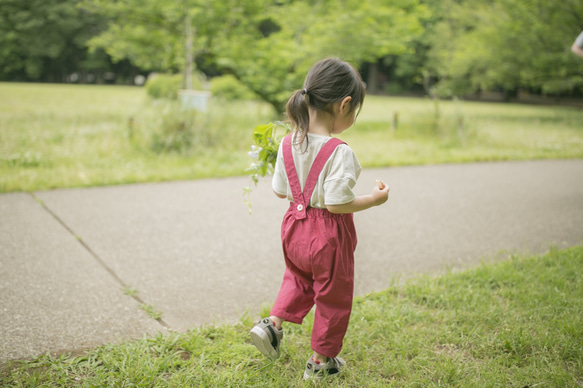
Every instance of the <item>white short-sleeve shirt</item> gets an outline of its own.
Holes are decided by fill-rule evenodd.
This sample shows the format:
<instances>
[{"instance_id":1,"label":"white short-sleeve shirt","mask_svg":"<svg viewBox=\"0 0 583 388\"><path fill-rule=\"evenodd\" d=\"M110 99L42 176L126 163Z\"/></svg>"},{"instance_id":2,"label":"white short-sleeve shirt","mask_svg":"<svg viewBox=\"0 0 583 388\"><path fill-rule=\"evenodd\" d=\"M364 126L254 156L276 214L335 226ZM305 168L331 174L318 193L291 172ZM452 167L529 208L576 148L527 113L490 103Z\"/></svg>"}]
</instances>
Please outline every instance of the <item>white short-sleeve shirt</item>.
<instances>
[{"instance_id":1,"label":"white short-sleeve shirt","mask_svg":"<svg viewBox=\"0 0 583 388\"><path fill-rule=\"evenodd\" d=\"M578 37L577 37L575 42L578 47L583 49L583 33L582 31Z\"/></svg>"},{"instance_id":2,"label":"white short-sleeve shirt","mask_svg":"<svg viewBox=\"0 0 583 388\"><path fill-rule=\"evenodd\" d=\"M320 174L310 200L310 206L316 208L326 208L326 205L340 205L354 201L355 195L352 190L354 187L362 169L356 156L350 147L345 144L339 144L326 162ZM301 147L292 145L292 153L297 174L303 191L310 169L318 153L331 137L308 133ZM279 147L272 183L273 190L280 195L284 195L293 203L293 195L288 180L282 150L283 141ZM306 140L308 144L306 151Z\"/></svg>"}]
</instances>

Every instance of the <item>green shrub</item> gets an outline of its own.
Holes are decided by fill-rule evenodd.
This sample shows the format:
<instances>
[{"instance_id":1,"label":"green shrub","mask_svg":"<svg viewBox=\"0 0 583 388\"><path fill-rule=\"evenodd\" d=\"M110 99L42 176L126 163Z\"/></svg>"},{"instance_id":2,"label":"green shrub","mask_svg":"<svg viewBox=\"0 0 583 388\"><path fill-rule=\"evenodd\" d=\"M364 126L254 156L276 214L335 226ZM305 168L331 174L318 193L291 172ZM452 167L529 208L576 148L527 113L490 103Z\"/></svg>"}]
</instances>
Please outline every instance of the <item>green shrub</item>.
<instances>
[{"instance_id":1,"label":"green shrub","mask_svg":"<svg viewBox=\"0 0 583 388\"><path fill-rule=\"evenodd\" d=\"M148 79L145 85L147 94L155 99L167 98L172 99L176 99L178 95L178 91L182 88L182 84L183 76L180 74L158 74Z\"/></svg>"},{"instance_id":2,"label":"green shrub","mask_svg":"<svg viewBox=\"0 0 583 388\"><path fill-rule=\"evenodd\" d=\"M178 102L172 102L162 105L160 110L156 115L156 119L150 122L152 136L151 141L151 149L158 153L165 153L174 152L184 154L188 154L197 149L213 146L218 140L218 136L212 128L207 125L203 114L194 110L189 110L181 109Z\"/></svg>"},{"instance_id":3,"label":"green shrub","mask_svg":"<svg viewBox=\"0 0 583 388\"><path fill-rule=\"evenodd\" d=\"M231 75L223 75L225 76L216 77L211 80L211 91L214 96L230 101L241 100L254 100L258 99L257 95L233 76Z\"/></svg>"},{"instance_id":4,"label":"green shrub","mask_svg":"<svg viewBox=\"0 0 583 388\"><path fill-rule=\"evenodd\" d=\"M177 99L178 95L178 91L184 87L183 82L183 74L158 74L148 79L145 85L147 94L155 99L167 98L170 99ZM202 90L204 85L204 77L201 73L195 72L193 75L193 88L196 90Z\"/></svg>"}]
</instances>

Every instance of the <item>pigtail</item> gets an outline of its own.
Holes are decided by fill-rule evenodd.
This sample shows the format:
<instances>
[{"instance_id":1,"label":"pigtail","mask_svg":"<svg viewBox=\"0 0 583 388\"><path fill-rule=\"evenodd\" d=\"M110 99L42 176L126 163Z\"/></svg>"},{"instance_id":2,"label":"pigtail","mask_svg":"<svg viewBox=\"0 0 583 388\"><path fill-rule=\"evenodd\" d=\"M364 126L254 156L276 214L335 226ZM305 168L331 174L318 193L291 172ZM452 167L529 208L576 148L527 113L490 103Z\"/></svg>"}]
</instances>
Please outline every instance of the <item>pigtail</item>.
<instances>
[{"instance_id":1,"label":"pigtail","mask_svg":"<svg viewBox=\"0 0 583 388\"><path fill-rule=\"evenodd\" d=\"M308 112L309 97L305 89L303 90L296 90L289 99L286 105L286 112L288 117L292 124L292 126L296 131L293 144L296 145L301 145L306 137L308 132L309 124L309 110Z\"/></svg>"}]
</instances>

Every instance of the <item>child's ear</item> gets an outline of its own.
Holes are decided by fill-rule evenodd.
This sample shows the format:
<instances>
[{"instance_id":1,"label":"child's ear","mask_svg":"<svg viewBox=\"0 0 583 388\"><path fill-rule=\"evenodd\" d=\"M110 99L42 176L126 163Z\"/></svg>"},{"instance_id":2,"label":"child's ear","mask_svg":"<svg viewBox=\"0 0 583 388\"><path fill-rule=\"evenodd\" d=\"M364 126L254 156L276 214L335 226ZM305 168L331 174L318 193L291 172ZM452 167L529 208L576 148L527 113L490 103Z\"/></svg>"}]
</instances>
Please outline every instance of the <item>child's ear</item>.
<instances>
[{"instance_id":1,"label":"child's ear","mask_svg":"<svg viewBox=\"0 0 583 388\"><path fill-rule=\"evenodd\" d=\"M339 109L339 113L341 114L345 114L351 110L350 103L352 99L352 97L350 96L348 96L341 100Z\"/></svg>"}]
</instances>

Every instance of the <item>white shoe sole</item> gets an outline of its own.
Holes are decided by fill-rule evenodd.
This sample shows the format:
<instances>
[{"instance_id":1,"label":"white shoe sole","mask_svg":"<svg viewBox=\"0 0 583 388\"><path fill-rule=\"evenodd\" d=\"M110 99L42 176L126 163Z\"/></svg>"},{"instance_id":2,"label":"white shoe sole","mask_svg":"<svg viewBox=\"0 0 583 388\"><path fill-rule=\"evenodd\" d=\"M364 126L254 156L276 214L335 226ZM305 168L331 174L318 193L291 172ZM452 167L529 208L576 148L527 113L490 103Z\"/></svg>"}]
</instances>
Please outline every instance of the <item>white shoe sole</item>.
<instances>
[{"instance_id":1,"label":"white shoe sole","mask_svg":"<svg viewBox=\"0 0 583 388\"><path fill-rule=\"evenodd\" d=\"M314 379L316 380L320 380L325 377L330 377L332 378L340 376L342 372L342 370L346 364L346 363L342 358L338 357L338 361L337 366L338 372L333 374L323 373L308 374L307 372L304 372L304 380Z\"/></svg>"},{"instance_id":2,"label":"white shoe sole","mask_svg":"<svg viewBox=\"0 0 583 388\"><path fill-rule=\"evenodd\" d=\"M250 333L252 342L261 353L273 360L277 359L277 353L271 344L271 340L270 340L268 335L265 331L258 327L254 327Z\"/></svg>"},{"instance_id":3,"label":"white shoe sole","mask_svg":"<svg viewBox=\"0 0 583 388\"><path fill-rule=\"evenodd\" d=\"M339 371L338 373L332 374L325 374L319 373L311 375L305 372L304 373L304 380L311 380L309 379L319 380L323 379L325 377L330 378L334 378L340 376L341 372Z\"/></svg>"}]
</instances>

